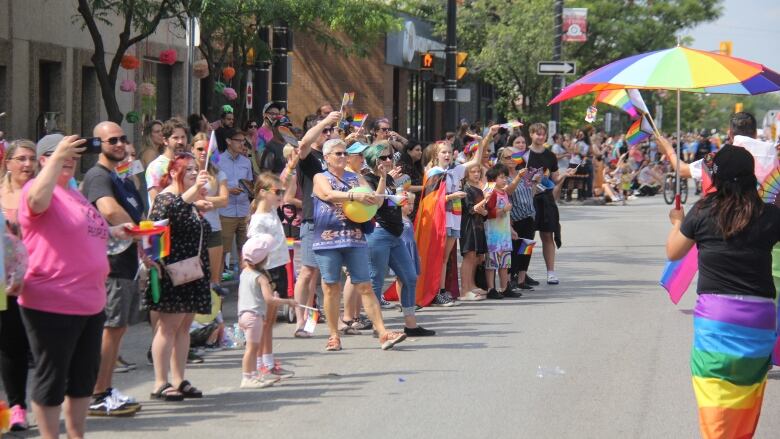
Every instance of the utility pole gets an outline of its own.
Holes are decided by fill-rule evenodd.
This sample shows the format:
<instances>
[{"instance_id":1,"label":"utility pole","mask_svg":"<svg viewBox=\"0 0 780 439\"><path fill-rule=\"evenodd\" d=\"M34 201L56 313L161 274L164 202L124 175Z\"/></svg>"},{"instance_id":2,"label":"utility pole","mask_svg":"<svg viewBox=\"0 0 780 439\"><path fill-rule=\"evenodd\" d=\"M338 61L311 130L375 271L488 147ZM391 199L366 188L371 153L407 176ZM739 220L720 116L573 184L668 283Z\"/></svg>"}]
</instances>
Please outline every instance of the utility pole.
<instances>
[{"instance_id":1,"label":"utility pole","mask_svg":"<svg viewBox=\"0 0 780 439\"><path fill-rule=\"evenodd\" d=\"M196 31L195 33L196 20L194 16L189 16L187 23L187 71L186 75L187 81L187 86L186 107L187 115L193 114L194 86L193 66L195 54L195 43Z\"/></svg>"},{"instance_id":2,"label":"utility pole","mask_svg":"<svg viewBox=\"0 0 780 439\"><path fill-rule=\"evenodd\" d=\"M445 131L456 131L458 119L457 110L457 86L456 71L457 41L456 33L457 13L457 9L456 0L447 0L447 23L446 46L446 61L445 65L446 69L445 86L445 110L444 127Z\"/></svg>"},{"instance_id":3,"label":"utility pole","mask_svg":"<svg viewBox=\"0 0 780 439\"><path fill-rule=\"evenodd\" d=\"M273 64L271 74L272 78L271 95L271 101L283 103L287 108L287 91L288 84L287 80L288 62L288 46L290 31L286 23L282 22L274 23L273 30Z\"/></svg>"},{"instance_id":4,"label":"utility pole","mask_svg":"<svg viewBox=\"0 0 780 439\"><path fill-rule=\"evenodd\" d=\"M262 122L262 109L268 101L269 83L269 76L271 63L266 59L260 60L258 55L255 61L255 74L253 77L253 88L254 94L253 99L254 103L255 113ZM267 45L270 43L270 31L268 26L261 26L258 31L259 39Z\"/></svg>"},{"instance_id":5,"label":"utility pole","mask_svg":"<svg viewBox=\"0 0 780 439\"><path fill-rule=\"evenodd\" d=\"M560 61L562 54L562 30L563 0L555 0L554 9L554 40L553 61ZM552 97L557 96L561 90L561 82L562 76L558 75L552 76ZM551 106L551 120L556 122L556 129L560 122L560 103L556 103Z\"/></svg>"}]
</instances>

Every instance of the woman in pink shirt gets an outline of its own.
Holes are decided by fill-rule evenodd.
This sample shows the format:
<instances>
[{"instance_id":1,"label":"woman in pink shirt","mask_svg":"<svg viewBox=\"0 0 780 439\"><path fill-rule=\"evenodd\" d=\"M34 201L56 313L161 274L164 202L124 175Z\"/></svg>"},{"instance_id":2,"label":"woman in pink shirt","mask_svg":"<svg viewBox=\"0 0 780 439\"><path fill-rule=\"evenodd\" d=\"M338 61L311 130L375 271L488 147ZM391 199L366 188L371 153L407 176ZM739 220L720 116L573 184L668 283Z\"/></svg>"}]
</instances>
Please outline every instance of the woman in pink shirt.
<instances>
[{"instance_id":1,"label":"woman in pink shirt","mask_svg":"<svg viewBox=\"0 0 780 439\"><path fill-rule=\"evenodd\" d=\"M124 225L110 228L96 209L74 188L69 185L85 142L77 137L52 134L41 139L36 146L41 171L37 177L26 184L22 190L18 211L18 220L22 230L23 241L29 252L28 268L21 294L18 301L35 361L32 395L32 406L43 438L58 438L60 406L66 400L65 420L68 437L79 438L84 436L86 414L98 371L106 298L105 282L108 274L107 243L109 235L121 239L128 239Z\"/></svg>"}]
</instances>

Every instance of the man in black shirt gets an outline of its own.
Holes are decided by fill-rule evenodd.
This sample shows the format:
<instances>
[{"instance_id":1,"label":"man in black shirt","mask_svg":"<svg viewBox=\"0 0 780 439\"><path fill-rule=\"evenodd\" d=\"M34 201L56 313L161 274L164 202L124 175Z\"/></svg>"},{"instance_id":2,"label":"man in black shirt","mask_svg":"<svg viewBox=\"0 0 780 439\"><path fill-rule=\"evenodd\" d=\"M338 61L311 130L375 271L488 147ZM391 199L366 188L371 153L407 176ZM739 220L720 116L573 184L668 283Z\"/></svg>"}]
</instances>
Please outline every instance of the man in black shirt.
<instances>
[{"instance_id":1,"label":"man in black shirt","mask_svg":"<svg viewBox=\"0 0 780 439\"><path fill-rule=\"evenodd\" d=\"M308 305L311 295L315 291L319 274L319 269L312 249L314 228L313 223L313 203L312 196L314 176L326 170L326 165L321 148L325 141L336 135L334 127L341 118L341 113L334 111L329 114L308 131L300 142L299 150L298 179L298 185L302 194L303 221L300 227L301 247L301 259L302 265L296 281L294 292L299 303ZM302 308L296 306L297 327L295 333L295 337L309 337L310 335L302 330L305 320Z\"/></svg>"},{"instance_id":2,"label":"man in black shirt","mask_svg":"<svg viewBox=\"0 0 780 439\"><path fill-rule=\"evenodd\" d=\"M89 411L90 415L113 416L123 416L132 415L140 409L140 405L111 387L112 374L116 365L122 338L127 328L135 299L138 295L138 288L135 276L138 269L138 251L136 243L132 243L127 249L118 254L109 257L110 272L106 282L107 297L106 318L102 341L101 362ZM115 167L126 158L127 138L120 126L112 122L102 122L93 129L93 136L101 138L101 151L97 164L86 173L83 184L83 194L98 210L111 226L140 222L143 210L142 198L132 182L125 180L116 174Z\"/></svg>"},{"instance_id":3,"label":"man in black shirt","mask_svg":"<svg viewBox=\"0 0 780 439\"><path fill-rule=\"evenodd\" d=\"M534 207L536 211L536 229L539 231L543 247L543 255L547 270L547 283L551 285L557 285L559 281L554 271L555 255L556 246L554 236L560 226L558 209L553 196L552 189L564 179L574 173L575 168L567 169L563 175L559 172L556 155L546 148L544 144L547 137L547 129L544 123L535 123L529 127L532 142L530 148L527 164L529 171L536 171L534 178L538 181L540 189L545 188L534 196Z\"/></svg>"},{"instance_id":4,"label":"man in black shirt","mask_svg":"<svg viewBox=\"0 0 780 439\"><path fill-rule=\"evenodd\" d=\"M228 138L227 131L234 128L235 117L232 111L223 111L221 115L220 121L220 125L215 131L215 136L217 143L219 152L224 152L227 148L227 143L226 139Z\"/></svg>"}]
</instances>

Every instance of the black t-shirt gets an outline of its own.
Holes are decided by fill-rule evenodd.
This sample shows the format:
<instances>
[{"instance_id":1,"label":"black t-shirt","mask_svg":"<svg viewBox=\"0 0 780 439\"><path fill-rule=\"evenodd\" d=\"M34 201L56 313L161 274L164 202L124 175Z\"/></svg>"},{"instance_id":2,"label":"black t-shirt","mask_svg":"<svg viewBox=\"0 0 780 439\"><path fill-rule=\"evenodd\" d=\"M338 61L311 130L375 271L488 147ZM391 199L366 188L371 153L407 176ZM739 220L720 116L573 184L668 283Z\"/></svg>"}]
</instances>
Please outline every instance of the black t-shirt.
<instances>
[{"instance_id":1,"label":"black t-shirt","mask_svg":"<svg viewBox=\"0 0 780 439\"><path fill-rule=\"evenodd\" d=\"M227 149L226 134L227 128L223 126L219 126L215 131L215 136L217 143L218 147L218 151L222 153Z\"/></svg>"},{"instance_id":2,"label":"black t-shirt","mask_svg":"<svg viewBox=\"0 0 780 439\"><path fill-rule=\"evenodd\" d=\"M303 211L303 221L313 221L313 202L312 198L313 186L313 179L315 175L322 172L328 168L321 151L315 149L311 149L309 154L304 158L299 161L298 170L298 184L301 190Z\"/></svg>"},{"instance_id":3,"label":"black t-shirt","mask_svg":"<svg viewBox=\"0 0 780 439\"><path fill-rule=\"evenodd\" d=\"M527 168L540 169L543 174L548 172L550 179L552 174L558 170L558 163L556 155L548 149L545 149L542 153L537 153L532 150L529 150L528 158L526 166ZM543 196L546 194L551 195L551 191L545 191L535 195L538 196Z\"/></svg>"},{"instance_id":4,"label":"black t-shirt","mask_svg":"<svg viewBox=\"0 0 780 439\"><path fill-rule=\"evenodd\" d=\"M399 237L402 233L404 228L401 209L401 206L391 206L390 201L386 198L377 211L375 219L380 226L394 236ZM391 195L395 193L395 184L393 178L387 174L386 179L386 193ZM370 173L365 176L366 180L375 191L379 183L379 177Z\"/></svg>"},{"instance_id":5,"label":"black t-shirt","mask_svg":"<svg viewBox=\"0 0 780 439\"><path fill-rule=\"evenodd\" d=\"M699 253L698 260L699 266L698 293L713 293L747 295L774 298L776 291L773 283L771 267L772 263L771 251L776 242L780 239L780 208L773 205L766 205L761 216L734 238L724 241L717 227L709 206L699 201L686 216L681 227L682 234L697 243Z\"/></svg>"},{"instance_id":6,"label":"black t-shirt","mask_svg":"<svg viewBox=\"0 0 780 439\"><path fill-rule=\"evenodd\" d=\"M97 208L96 204L97 200L106 197L114 198L121 206L126 202L133 206L138 206L142 211L143 207L141 198L137 191L132 191L127 188L121 191L125 199L120 201L118 193L119 189L113 180L111 171L98 163L85 174L82 191L85 197ZM134 279L138 269L138 259L137 246L134 242L129 248L120 254L108 256L110 267L109 277L127 279Z\"/></svg>"},{"instance_id":7,"label":"black t-shirt","mask_svg":"<svg viewBox=\"0 0 780 439\"><path fill-rule=\"evenodd\" d=\"M283 155L284 144L283 144L273 139L266 143L264 150L260 157L259 165L262 170L266 170L278 175L283 171L286 165L286 162Z\"/></svg>"}]
</instances>

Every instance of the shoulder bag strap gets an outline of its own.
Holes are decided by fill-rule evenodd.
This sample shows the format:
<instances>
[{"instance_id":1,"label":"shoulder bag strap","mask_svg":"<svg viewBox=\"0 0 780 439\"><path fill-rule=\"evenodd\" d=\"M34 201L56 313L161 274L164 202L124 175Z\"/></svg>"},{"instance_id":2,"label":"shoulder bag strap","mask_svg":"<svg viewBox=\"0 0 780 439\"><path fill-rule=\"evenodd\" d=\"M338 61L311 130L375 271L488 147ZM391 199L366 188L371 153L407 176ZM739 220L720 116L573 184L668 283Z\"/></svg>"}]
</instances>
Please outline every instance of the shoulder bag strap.
<instances>
[{"instance_id":1,"label":"shoulder bag strap","mask_svg":"<svg viewBox=\"0 0 780 439\"><path fill-rule=\"evenodd\" d=\"M200 238L198 248L198 253L197 255L199 259L201 255L201 254L203 238L204 231L202 221L194 205L193 205L192 209L198 222L200 226Z\"/></svg>"}]
</instances>

